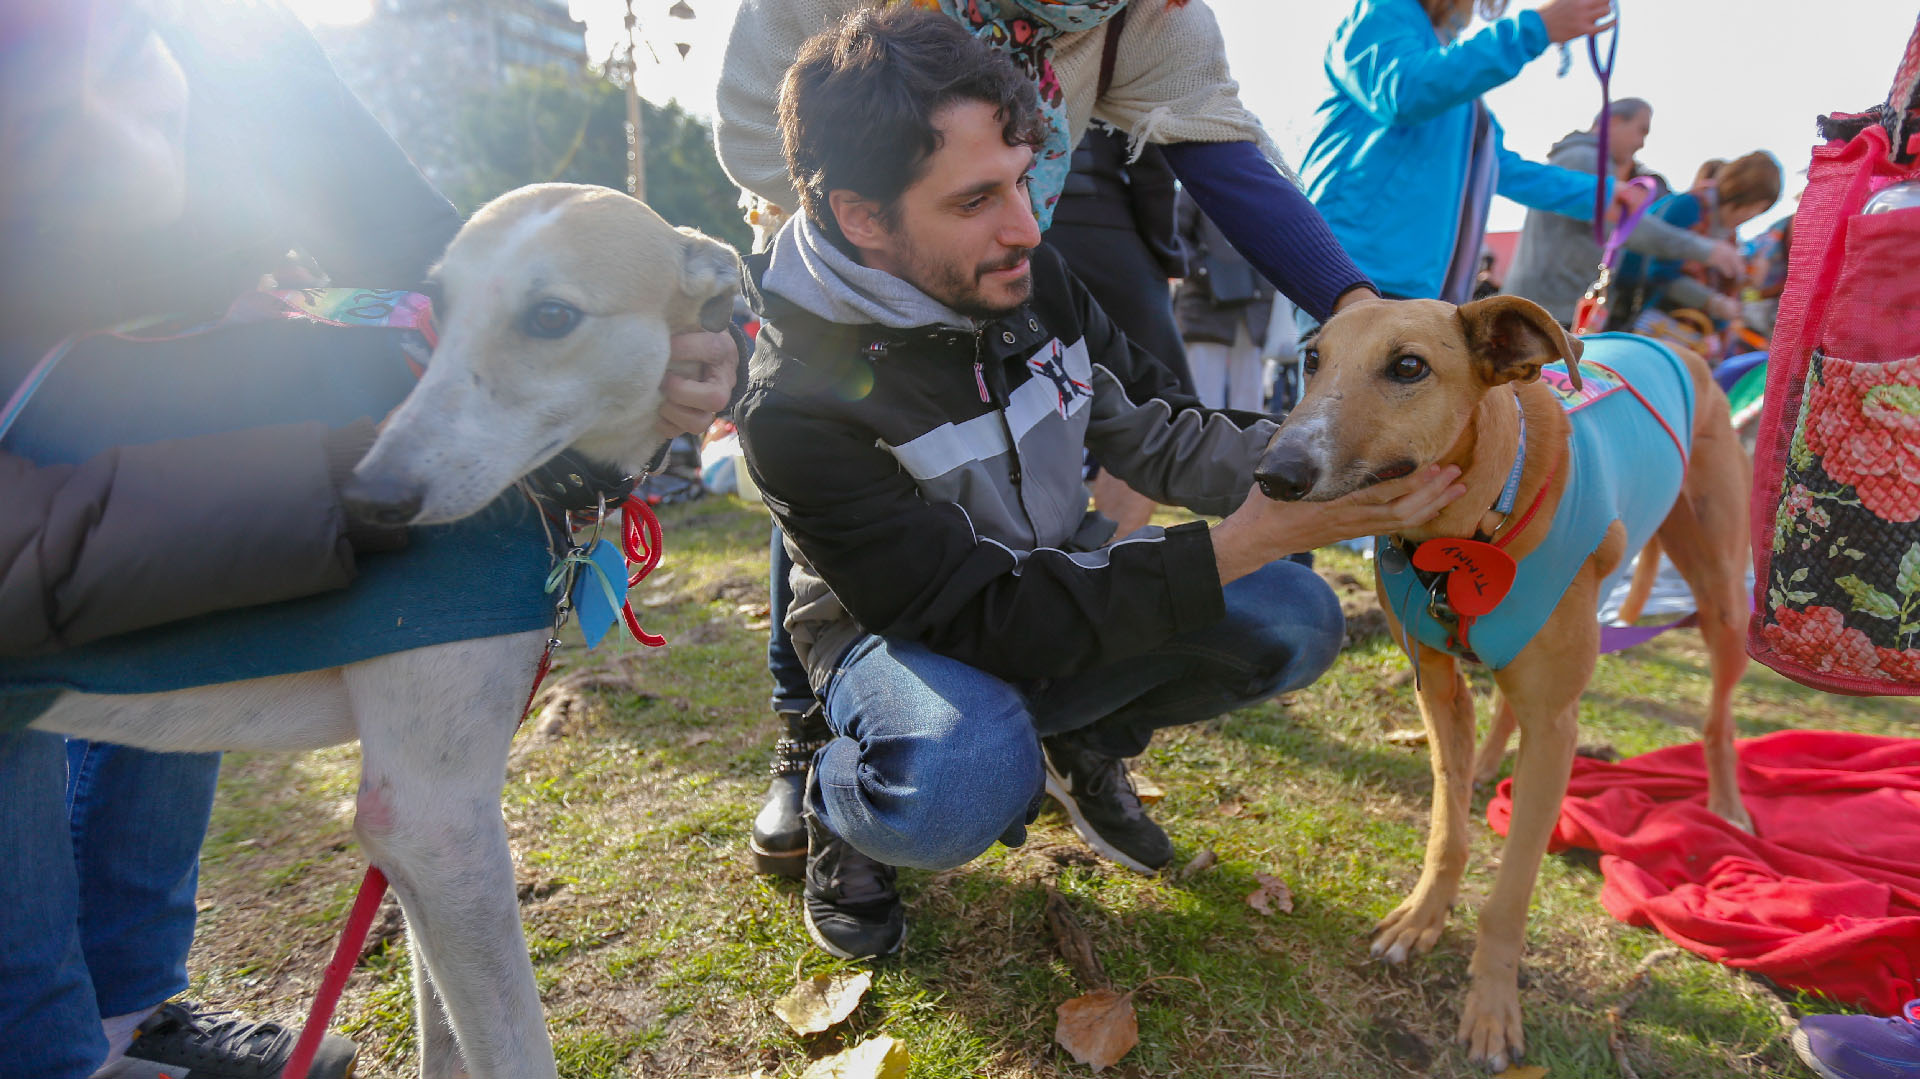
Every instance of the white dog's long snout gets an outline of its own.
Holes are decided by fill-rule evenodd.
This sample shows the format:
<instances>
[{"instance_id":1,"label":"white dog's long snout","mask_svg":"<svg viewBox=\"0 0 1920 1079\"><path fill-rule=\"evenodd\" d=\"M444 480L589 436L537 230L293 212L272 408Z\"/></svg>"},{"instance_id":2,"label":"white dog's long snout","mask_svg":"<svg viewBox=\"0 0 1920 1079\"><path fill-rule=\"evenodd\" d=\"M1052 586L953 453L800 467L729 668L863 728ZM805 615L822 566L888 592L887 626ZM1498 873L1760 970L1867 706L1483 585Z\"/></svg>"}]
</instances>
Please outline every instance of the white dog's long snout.
<instances>
[{"instance_id":1,"label":"white dog's long snout","mask_svg":"<svg viewBox=\"0 0 1920 1079\"><path fill-rule=\"evenodd\" d=\"M642 203L607 189L555 184L521 189L482 209L456 239L436 272L448 300L439 343L424 378L388 421L345 494L354 515L379 524L442 524L477 512L522 476L567 447L624 472L638 471L659 446L655 426L673 333L726 328L742 277L735 251L690 229L674 229Z\"/></svg>"},{"instance_id":2,"label":"white dog's long snout","mask_svg":"<svg viewBox=\"0 0 1920 1079\"><path fill-rule=\"evenodd\" d=\"M342 492L342 501L349 515L357 520L376 525L396 527L410 523L419 515L425 498L424 484L406 478L387 475L364 477L357 472L349 480Z\"/></svg>"}]
</instances>

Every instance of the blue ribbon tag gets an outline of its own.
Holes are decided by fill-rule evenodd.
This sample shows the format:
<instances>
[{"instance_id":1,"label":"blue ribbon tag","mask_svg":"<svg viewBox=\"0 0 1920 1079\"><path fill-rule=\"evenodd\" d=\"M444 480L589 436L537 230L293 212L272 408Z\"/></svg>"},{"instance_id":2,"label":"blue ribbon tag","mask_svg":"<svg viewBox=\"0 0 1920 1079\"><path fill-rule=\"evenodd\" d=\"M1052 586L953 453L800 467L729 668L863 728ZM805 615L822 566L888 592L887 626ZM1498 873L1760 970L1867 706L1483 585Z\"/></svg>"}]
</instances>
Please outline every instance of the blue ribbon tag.
<instances>
[{"instance_id":1,"label":"blue ribbon tag","mask_svg":"<svg viewBox=\"0 0 1920 1079\"><path fill-rule=\"evenodd\" d=\"M621 550L612 540L602 539L580 560L572 590L572 603L582 634L589 650L599 644L618 620L627 598L627 566Z\"/></svg>"}]
</instances>

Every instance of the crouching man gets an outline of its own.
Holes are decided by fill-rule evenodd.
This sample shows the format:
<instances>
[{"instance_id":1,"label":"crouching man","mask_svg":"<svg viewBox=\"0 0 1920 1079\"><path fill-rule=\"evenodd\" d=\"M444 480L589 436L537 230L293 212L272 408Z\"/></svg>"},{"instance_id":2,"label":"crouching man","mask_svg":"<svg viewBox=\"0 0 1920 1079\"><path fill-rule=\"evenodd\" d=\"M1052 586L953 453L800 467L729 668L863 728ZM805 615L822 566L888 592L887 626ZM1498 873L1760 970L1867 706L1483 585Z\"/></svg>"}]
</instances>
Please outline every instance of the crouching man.
<instances>
[{"instance_id":1,"label":"crouching man","mask_svg":"<svg viewBox=\"0 0 1920 1079\"><path fill-rule=\"evenodd\" d=\"M1311 683L1337 656L1344 625L1331 589L1285 555L1425 521L1460 492L1450 469L1379 484L1336 502L1303 505L1250 497L1253 467L1274 426L1259 414L1207 410L1182 395L1167 369L1130 345L1040 240L1025 180L1046 131L1031 81L944 14L903 5L861 11L806 44L782 86L779 115L786 160L805 207L750 264L763 327L739 417L749 466L796 560L787 622L835 735L814 757L805 798L809 841L804 910L815 943L843 959L892 953L906 932L892 867L948 868L970 861L997 840L1020 843L1044 792L1060 801L1081 836L1101 855L1139 872L1155 872L1173 857L1168 836L1142 812L1124 762L1145 750L1154 729L1202 720ZM1113 525L1088 511L1081 473L1083 447L1144 495L1226 519L1142 530L1109 545Z\"/></svg>"}]
</instances>

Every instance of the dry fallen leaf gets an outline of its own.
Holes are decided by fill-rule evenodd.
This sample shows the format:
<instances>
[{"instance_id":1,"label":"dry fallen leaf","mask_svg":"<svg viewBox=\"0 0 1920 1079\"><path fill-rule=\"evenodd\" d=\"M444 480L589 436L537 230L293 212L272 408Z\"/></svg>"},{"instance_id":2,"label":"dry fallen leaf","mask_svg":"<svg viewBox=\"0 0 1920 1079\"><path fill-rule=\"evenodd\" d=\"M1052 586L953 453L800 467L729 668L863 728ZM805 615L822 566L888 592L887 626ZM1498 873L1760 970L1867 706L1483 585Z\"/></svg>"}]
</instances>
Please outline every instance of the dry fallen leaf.
<instances>
[{"instance_id":1,"label":"dry fallen leaf","mask_svg":"<svg viewBox=\"0 0 1920 1079\"><path fill-rule=\"evenodd\" d=\"M848 1017L859 1003L872 982L871 972L816 975L802 981L773 1004L771 1010L800 1035L804 1036L824 1031Z\"/></svg>"},{"instance_id":2,"label":"dry fallen leaf","mask_svg":"<svg viewBox=\"0 0 1920 1079\"><path fill-rule=\"evenodd\" d=\"M1104 988L1109 983L1090 938L1065 900L1054 888L1048 887L1044 915L1060 953L1074 971L1076 978L1083 988Z\"/></svg>"},{"instance_id":3,"label":"dry fallen leaf","mask_svg":"<svg viewBox=\"0 0 1920 1079\"><path fill-rule=\"evenodd\" d=\"M1270 916L1276 913L1290 913L1294 909L1290 889L1285 882L1269 874L1258 873L1254 876L1260 887L1246 897L1246 903L1260 913Z\"/></svg>"},{"instance_id":4,"label":"dry fallen leaf","mask_svg":"<svg viewBox=\"0 0 1920 1079\"><path fill-rule=\"evenodd\" d=\"M1138 1029L1131 993L1123 993L1110 989L1101 989L1067 1001L1057 1008L1056 1042L1078 1062L1098 1071L1117 1062L1138 1043Z\"/></svg>"},{"instance_id":5,"label":"dry fallen leaf","mask_svg":"<svg viewBox=\"0 0 1920 1079\"><path fill-rule=\"evenodd\" d=\"M851 1049L812 1062L802 1074L801 1079L905 1079L910 1059L906 1046L890 1036L879 1035Z\"/></svg>"},{"instance_id":6,"label":"dry fallen leaf","mask_svg":"<svg viewBox=\"0 0 1920 1079\"><path fill-rule=\"evenodd\" d=\"M1428 739L1427 732L1422 728L1409 728L1391 731L1382 736L1385 742L1392 745L1408 747L1426 746Z\"/></svg>"},{"instance_id":7,"label":"dry fallen leaf","mask_svg":"<svg viewBox=\"0 0 1920 1079\"><path fill-rule=\"evenodd\" d=\"M1244 805L1237 801L1228 801L1220 804L1216 811L1220 816L1230 818L1238 818L1243 816L1246 811Z\"/></svg>"},{"instance_id":8,"label":"dry fallen leaf","mask_svg":"<svg viewBox=\"0 0 1920 1079\"><path fill-rule=\"evenodd\" d=\"M1493 1079L1543 1079L1548 1073L1548 1068L1538 1065L1516 1065L1494 1076Z\"/></svg>"},{"instance_id":9,"label":"dry fallen leaf","mask_svg":"<svg viewBox=\"0 0 1920 1079\"><path fill-rule=\"evenodd\" d=\"M1165 796L1165 791L1158 783L1147 777L1136 774L1131 777L1134 785L1136 795L1142 804L1150 806L1161 802Z\"/></svg>"},{"instance_id":10,"label":"dry fallen leaf","mask_svg":"<svg viewBox=\"0 0 1920 1079\"><path fill-rule=\"evenodd\" d=\"M1217 861L1217 855L1210 847L1201 851L1175 874L1174 878L1176 882L1184 882L1214 866Z\"/></svg>"}]
</instances>

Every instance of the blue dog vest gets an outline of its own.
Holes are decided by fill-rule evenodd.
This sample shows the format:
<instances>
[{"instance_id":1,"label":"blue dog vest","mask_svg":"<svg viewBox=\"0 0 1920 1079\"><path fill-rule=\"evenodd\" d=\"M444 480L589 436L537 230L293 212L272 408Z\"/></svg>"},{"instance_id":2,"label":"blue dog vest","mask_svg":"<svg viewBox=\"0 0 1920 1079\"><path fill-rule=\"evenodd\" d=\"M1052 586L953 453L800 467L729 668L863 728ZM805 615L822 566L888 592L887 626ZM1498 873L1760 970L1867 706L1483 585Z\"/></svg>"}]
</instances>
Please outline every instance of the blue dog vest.
<instances>
[{"instance_id":1,"label":"blue dog vest","mask_svg":"<svg viewBox=\"0 0 1920 1079\"><path fill-rule=\"evenodd\" d=\"M1433 596L1444 596L1444 581L1437 581L1431 591L1405 559L1380 560L1389 538L1375 537L1375 563L1389 604L1407 632L1427 646L1479 661L1494 669L1505 667L1542 627L1586 559L1598 548L1613 520L1626 525L1628 551L1640 550L1669 513L1684 479L1695 405L1693 382L1683 362L1663 343L1627 334L1609 333L1586 336L1580 369L1584 389L1573 390L1564 362L1547 365L1541 375L1567 413L1571 425L1566 462L1567 481L1546 540L1518 564L1514 585L1497 608L1473 621L1465 650L1454 637L1453 626L1433 615Z\"/></svg>"}]
</instances>

